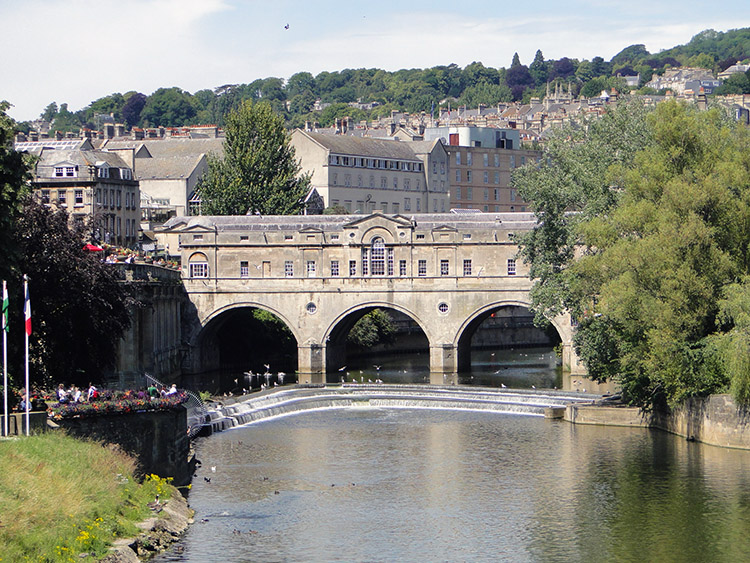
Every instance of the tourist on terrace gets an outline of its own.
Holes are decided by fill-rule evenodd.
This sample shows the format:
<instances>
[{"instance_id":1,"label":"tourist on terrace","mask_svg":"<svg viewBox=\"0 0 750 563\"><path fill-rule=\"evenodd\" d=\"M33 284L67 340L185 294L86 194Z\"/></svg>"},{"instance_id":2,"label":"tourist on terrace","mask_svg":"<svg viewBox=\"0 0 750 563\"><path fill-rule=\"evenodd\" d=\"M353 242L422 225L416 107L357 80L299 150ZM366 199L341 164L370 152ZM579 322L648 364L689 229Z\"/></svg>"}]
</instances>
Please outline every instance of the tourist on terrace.
<instances>
[{"instance_id":1,"label":"tourist on terrace","mask_svg":"<svg viewBox=\"0 0 750 563\"><path fill-rule=\"evenodd\" d=\"M166 394L169 395L174 395L178 393L176 386L176 384L172 384L169 390Z\"/></svg>"},{"instance_id":2,"label":"tourist on terrace","mask_svg":"<svg viewBox=\"0 0 750 563\"><path fill-rule=\"evenodd\" d=\"M60 383L57 390L57 398L59 403L68 403L69 401L68 395L62 383Z\"/></svg>"},{"instance_id":3,"label":"tourist on terrace","mask_svg":"<svg viewBox=\"0 0 750 563\"><path fill-rule=\"evenodd\" d=\"M98 390L90 381L89 387L87 393L87 401L90 402L98 398Z\"/></svg>"}]
</instances>

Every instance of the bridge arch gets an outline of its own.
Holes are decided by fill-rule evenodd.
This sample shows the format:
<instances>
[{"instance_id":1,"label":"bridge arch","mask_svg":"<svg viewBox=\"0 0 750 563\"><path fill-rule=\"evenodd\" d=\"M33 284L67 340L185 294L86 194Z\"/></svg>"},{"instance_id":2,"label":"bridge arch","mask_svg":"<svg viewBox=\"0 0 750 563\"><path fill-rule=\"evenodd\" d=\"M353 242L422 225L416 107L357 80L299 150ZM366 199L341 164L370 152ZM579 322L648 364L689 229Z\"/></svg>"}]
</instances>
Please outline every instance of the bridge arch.
<instances>
[{"instance_id":1,"label":"bridge arch","mask_svg":"<svg viewBox=\"0 0 750 563\"><path fill-rule=\"evenodd\" d=\"M323 335L323 340L326 344L326 372L335 372L336 367L344 364L346 353L346 337L356 322L369 312L375 309L394 310L408 317L417 325L424 335L427 342L428 348L432 337L426 323L413 311L401 305L377 300L371 300L351 306L342 311L330 322Z\"/></svg>"},{"instance_id":2,"label":"bridge arch","mask_svg":"<svg viewBox=\"0 0 750 563\"><path fill-rule=\"evenodd\" d=\"M457 354L456 364L459 371L468 371L471 366L471 339L481 324L497 311L508 308L515 307L529 310L531 305L529 301L521 300L503 300L483 305L470 314L460 326L455 336L454 344ZM563 317L558 317L550 320L550 323L554 329L561 343L565 346L567 334Z\"/></svg>"},{"instance_id":3,"label":"bridge arch","mask_svg":"<svg viewBox=\"0 0 750 563\"><path fill-rule=\"evenodd\" d=\"M241 301L218 307L205 317L194 330L189 341L195 371L202 374L200 383L207 389L225 389L242 388L242 383L233 381L242 378L245 372L264 373L264 364L269 364L273 373L280 372L293 373L297 368L298 360L299 334L295 326L291 324L284 314L274 308L256 301ZM258 318L252 311L266 311L277 320L268 324L270 320Z\"/></svg>"}]
</instances>

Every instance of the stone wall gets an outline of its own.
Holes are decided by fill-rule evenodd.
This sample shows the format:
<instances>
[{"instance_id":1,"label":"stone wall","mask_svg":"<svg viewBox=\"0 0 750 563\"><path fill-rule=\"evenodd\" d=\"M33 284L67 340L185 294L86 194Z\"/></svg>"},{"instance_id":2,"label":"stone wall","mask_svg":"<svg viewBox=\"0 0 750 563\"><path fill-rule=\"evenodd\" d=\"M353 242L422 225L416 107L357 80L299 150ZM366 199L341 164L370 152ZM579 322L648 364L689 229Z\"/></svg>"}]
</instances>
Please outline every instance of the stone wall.
<instances>
[{"instance_id":1,"label":"stone wall","mask_svg":"<svg viewBox=\"0 0 750 563\"><path fill-rule=\"evenodd\" d=\"M573 404L566 407L565 420L577 424L587 424L613 426L624 426L660 429L695 441L717 446L750 450L750 412L737 406L730 395L720 394L703 398L697 397L688 399L679 407L667 412L644 414L638 407L606 406L598 404Z\"/></svg>"},{"instance_id":2,"label":"stone wall","mask_svg":"<svg viewBox=\"0 0 750 563\"><path fill-rule=\"evenodd\" d=\"M138 458L140 471L146 474L153 473L163 477L173 477L175 485L184 485L190 482L190 471L189 462L190 442L187 432L187 412L184 407L168 411L96 416L79 418L63 419L58 422L59 426L73 436L98 440L119 445L124 450Z\"/></svg>"}]
</instances>

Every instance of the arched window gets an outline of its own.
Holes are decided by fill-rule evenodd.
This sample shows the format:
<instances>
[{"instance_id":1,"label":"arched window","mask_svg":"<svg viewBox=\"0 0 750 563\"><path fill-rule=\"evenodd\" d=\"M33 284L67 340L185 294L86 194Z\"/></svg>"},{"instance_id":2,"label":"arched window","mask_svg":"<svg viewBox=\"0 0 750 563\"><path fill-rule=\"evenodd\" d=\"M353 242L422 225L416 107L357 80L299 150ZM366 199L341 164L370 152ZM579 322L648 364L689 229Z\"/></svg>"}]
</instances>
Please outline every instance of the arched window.
<instances>
[{"instance_id":1,"label":"arched window","mask_svg":"<svg viewBox=\"0 0 750 563\"><path fill-rule=\"evenodd\" d=\"M208 262L206 256L201 253L195 253L189 259L189 278L208 278Z\"/></svg>"},{"instance_id":2,"label":"arched window","mask_svg":"<svg viewBox=\"0 0 750 563\"><path fill-rule=\"evenodd\" d=\"M370 266L371 275L376 276L381 276L385 275L385 244L383 238L378 237L373 240L371 245Z\"/></svg>"}]
</instances>

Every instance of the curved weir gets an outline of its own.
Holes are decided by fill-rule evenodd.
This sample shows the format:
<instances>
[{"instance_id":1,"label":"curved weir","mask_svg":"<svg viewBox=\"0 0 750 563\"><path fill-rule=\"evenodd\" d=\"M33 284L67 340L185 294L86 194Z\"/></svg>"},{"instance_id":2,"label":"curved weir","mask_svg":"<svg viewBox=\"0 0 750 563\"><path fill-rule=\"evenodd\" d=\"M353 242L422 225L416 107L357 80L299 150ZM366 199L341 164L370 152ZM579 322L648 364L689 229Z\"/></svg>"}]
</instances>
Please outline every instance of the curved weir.
<instances>
[{"instance_id":1,"label":"curved weir","mask_svg":"<svg viewBox=\"0 0 750 563\"><path fill-rule=\"evenodd\" d=\"M226 404L208 412L207 426L214 432L242 425L312 410L370 407L375 408L441 409L483 411L531 416L553 416L556 411L571 403L590 402L602 398L598 395L552 390L473 388L452 386L369 384L345 384L333 386L299 386L289 389L278 389Z\"/></svg>"}]
</instances>

